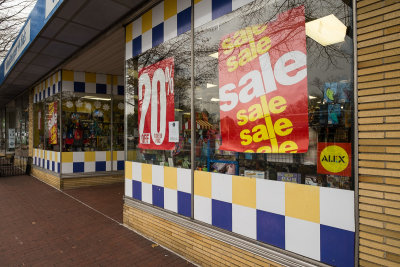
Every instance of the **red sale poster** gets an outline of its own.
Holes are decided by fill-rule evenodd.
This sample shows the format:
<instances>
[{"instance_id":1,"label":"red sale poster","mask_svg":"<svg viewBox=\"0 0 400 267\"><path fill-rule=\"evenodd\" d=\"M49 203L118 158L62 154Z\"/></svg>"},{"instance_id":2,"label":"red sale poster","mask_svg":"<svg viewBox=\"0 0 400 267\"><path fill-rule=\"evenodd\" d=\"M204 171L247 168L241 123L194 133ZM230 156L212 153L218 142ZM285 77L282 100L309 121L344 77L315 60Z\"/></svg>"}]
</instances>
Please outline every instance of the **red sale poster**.
<instances>
[{"instance_id":1,"label":"red sale poster","mask_svg":"<svg viewBox=\"0 0 400 267\"><path fill-rule=\"evenodd\" d=\"M139 71L138 92L138 105L139 141L139 147L143 149L172 150L175 146L175 143L169 141L169 122L174 121L174 58L168 58L143 68Z\"/></svg>"},{"instance_id":2,"label":"red sale poster","mask_svg":"<svg viewBox=\"0 0 400 267\"><path fill-rule=\"evenodd\" d=\"M220 42L218 54L219 68L219 90L222 145L219 149L240 152L271 153L305 153L308 148L308 104L306 46L304 6L300 6L286 12L279 14L276 20L265 24L255 25L244 28L223 37Z\"/></svg>"}]
</instances>

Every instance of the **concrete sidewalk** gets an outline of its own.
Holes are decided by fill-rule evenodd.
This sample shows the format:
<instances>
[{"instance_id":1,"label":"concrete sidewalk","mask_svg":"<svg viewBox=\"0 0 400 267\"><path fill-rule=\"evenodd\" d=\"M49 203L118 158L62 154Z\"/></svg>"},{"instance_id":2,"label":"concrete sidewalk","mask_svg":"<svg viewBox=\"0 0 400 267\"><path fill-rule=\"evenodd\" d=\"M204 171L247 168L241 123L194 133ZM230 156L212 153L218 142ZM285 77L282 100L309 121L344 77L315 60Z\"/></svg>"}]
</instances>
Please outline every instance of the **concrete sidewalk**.
<instances>
[{"instance_id":1,"label":"concrete sidewalk","mask_svg":"<svg viewBox=\"0 0 400 267\"><path fill-rule=\"evenodd\" d=\"M159 246L152 247L153 243L138 235L118 223L118 215L113 214L103 215L110 207L100 213L94 210L65 194L29 176L0 177L0 266L40 266L157 266L185 266L191 264ZM85 203L85 197L101 206L95 199L93 192L87 198L87 193L72 192L66 192ZM90 203L86 204L93 207Z\"/></svg>"}]
</instances>

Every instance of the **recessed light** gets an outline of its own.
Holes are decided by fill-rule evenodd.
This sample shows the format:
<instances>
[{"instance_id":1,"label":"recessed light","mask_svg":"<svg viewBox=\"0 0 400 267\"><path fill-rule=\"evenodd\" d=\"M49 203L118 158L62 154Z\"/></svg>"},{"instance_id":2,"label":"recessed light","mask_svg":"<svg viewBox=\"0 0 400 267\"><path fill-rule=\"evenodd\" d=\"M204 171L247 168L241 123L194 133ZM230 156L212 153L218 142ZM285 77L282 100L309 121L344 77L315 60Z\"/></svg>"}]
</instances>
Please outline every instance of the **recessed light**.
<instances>
[{"instance_id":1,"label":"recessed light","mask_svg":"<svg viewBox=\"0 0 400 267\"><path fill-rule=\"evenodd\" d=\"M218 52L215 52L215 53L208 55L211 57L218 59Z\"/></svg>"},{"instance_id":2,"label":"recessed light","mask_svg":"<svg viewBox=\"0 0 400 267\"><path fill-rule=\"evenodd\" d=\"M332 14L327 16L326 16L306 23L306 34L311 38L317 42L324 46L330 45L342 42L346 39L345 38L347 27L337 18Z\"/></svg>"},{"instance_id":3,"label":"recessed light","mask_svg":"<svg viewBox=\"0 0 400 267\"><path fill-rule=\"evenodd\" d=\"M217 85L209 83L207 83L206 86L208 88L216 87Z\"/></svg>"}]
</instances>

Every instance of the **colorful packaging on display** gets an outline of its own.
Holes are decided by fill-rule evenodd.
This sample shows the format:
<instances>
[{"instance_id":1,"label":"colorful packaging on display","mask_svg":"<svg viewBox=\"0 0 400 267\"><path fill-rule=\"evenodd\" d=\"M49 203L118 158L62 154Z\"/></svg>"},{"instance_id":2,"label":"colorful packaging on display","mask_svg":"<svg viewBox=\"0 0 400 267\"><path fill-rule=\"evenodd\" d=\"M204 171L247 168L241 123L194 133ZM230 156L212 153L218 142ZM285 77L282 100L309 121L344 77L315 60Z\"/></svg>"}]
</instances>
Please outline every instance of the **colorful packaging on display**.
<instances>
[{"instance_id":1,"label":"colorful packaging on display","mask_svg":"<svg viewBox=\"0 0 400 267\"><path fill-rule=\"evenodd\" d=\"M54 145L58 143L57 132L57 105L58 103L57 102L53 102L49 104L48 109L48 122L49 140L49 144Z\"/></svg>"},{"instance_id":2,"label":"colorful packaging on display","mask_svg":"<svg viewBox=\"0 0 400 267\"><path fill-rule=\"evenodd\" d=\"M304 5L278 15L276 20L266 24L250 26L225 36L221 39L218 52L219 68L219 85L222 144L220 149L241 152L274 153L305 153L308 148L308 101L305 24Z\"/></svg>"}]
</instances>

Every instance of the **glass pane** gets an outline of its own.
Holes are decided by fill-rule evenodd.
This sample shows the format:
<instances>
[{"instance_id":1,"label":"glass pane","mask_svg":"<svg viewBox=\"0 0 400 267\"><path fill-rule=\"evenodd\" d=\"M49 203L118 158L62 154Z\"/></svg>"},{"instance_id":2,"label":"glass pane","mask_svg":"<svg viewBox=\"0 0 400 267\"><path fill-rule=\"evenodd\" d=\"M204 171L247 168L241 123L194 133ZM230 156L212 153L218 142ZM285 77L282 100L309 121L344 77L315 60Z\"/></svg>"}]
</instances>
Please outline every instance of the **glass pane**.
<instances>
[{"instance_id":1,"label":"glass pane","mask_svg":"<svg viewBox=\"0 0 400 267\"><path fill-rule=\"evenodd\" d=\"M127 130L128 160L160 165L184 168L190 168L190 79L190 61L191 57L190 46L190 33L186 32L127 61L126 115L128 128Z\"/></svg>"},{"instance_id":2,"label":"glass pane","mask_svg":"<svg viewBox=\"0 0 400 267\"><path fill-rule=\"evenodd\" d=\"M59 98L60 94L56 94L48 97L44 100L44 114L43 112L44 118L44 149L52 151L60 151L60 143L59 136L60 132L59 111Z\"/></svg>"},{"instance_id":3,"label":"glass pane","mask_svg":"<svg viewBox=\"0 0 400 267\"><path fill-rule=\"evenodd\" d=\"M62 112L63 136L62 151L66 152L81 151L104 151L111 150L111 96L107 95L89 94L66 92L63 92L62 99Z\"/></svg>"},{"instance_id":4,"label":"glass pane","mask_svg":"<svg viewBox=\"0 0 400 267\"><path fill-rule=\"evenodd\" d=\"M113 150L116 151L123 151L124 149L124 96L122 95L114 95L113 98ZM115 158L114 161L116 160Z\"/></svg>"},{"instance_id":5,"label":"glass pane","mask_svg":"<svg viewBox=\"0 0 400 267\"><path fill-rule=\"evenodd\" d=\"M195 29L195 82L196 140L196 168L200 170L245 176L250 177L348 189L353 189L352 167L353 99L353 71L352 8L342 1L337 0L321 1L254 1L232 12ZM327 36L312 34L313 25L307 23L327 17L330 23L336 23L334 27L342 38L335 41L332 30ZM343 152L338 160L340 164L328 156L332 153L337 156L339 150ZM254 144L259 144L257 149L247 149ZM299 40L304 40L304 51ZM304 20L307 24L307 38L304 24ZM251 151L260 153L249 153L244 151ZM300 149L301 145L305 146L304 150ZM278 153L284 151L293 153Z\"/></svg>"}]
</instances>

